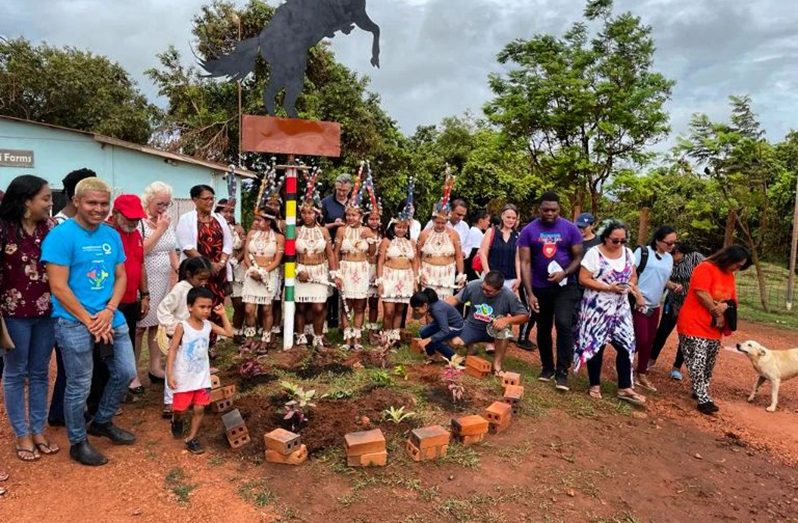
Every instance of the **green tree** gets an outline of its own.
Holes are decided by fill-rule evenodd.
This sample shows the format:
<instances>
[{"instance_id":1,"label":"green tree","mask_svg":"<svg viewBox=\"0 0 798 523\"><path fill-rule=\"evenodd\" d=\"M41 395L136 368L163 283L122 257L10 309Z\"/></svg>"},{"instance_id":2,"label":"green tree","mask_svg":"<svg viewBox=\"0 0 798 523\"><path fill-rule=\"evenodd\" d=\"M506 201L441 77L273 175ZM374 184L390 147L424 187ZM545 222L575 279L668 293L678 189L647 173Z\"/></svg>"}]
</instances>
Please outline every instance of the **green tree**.
<instances>
[{"instance_id":1,"label":"green tree","mask_svg":"<svg viewBox=\"0 0 798 523\"><path fill-rule=\"evenodd\" d=\"M612 17L612 0L588 0L584 14L586 21L576 23L560 38L546 34L539 34L528 40L517 40L507 45L498 55L499 63L515 65L506 75L490 75L490 87L496 97L483 108L489 119L511 140L525 145L528 169L569 195L577 208L589 205L593 213L598 213L605 184L612 175L623 169L645 164L653 156L648 147L666 137L669 130L668 117L663 106L670 96L674 83L652 70L654 49L650 28L629 12ZM588 36L595 28L595 37Z\"/></svg>"},{"instance_id":2,"label":"green tree","mask_svg":"<svg viewBox=\"0 0 798 523\"><path fill-rule=\"evenodd\" d=\"M758 278L761 304L765 311L769 311L766 295L765 279L761 264L764 243L776 218L771 200L771 187L782 177L784 169L773 146L768 143L756 117L751 108L751 99L747 96L730 96L731 113L729 122L712 122L706 114L695 114L691 120L688 137L680 137L676 150L696 162L706 178L715 182L726 207L734 218L743 242L751 252Z\"/></svg>"},{"instance_id":3,"label":"green tree","mask_svg":"<svg viewBox=\"0 0 798 523\"><path fill-rule=\"evenodd\" d=\"M105 57L71 47L58 48L42 44L36 47L23 38L11 40L0 39L0 114L92 132L146 145L150 137L154 120L158 112L139 91L130 76L119 64L112 62Z\"/></svg>"}]
</instances>

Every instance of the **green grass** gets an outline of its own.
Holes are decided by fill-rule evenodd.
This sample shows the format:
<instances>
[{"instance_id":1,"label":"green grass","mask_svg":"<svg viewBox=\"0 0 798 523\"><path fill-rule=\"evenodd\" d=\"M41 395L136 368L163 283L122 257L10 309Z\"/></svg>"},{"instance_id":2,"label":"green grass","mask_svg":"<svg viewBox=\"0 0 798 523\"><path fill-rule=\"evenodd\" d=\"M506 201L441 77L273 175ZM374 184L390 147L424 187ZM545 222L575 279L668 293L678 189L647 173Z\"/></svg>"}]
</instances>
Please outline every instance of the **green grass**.
<instances>
[{"instance_id":1,"label":"green grass","mask_svg":"<svg viewBox=\"0 0 798 523\"><path fill-rule=\"evenodd\" d=\"M239 496L244 500L260 508L264 507L273 503L278 498L267 488L265 479L261 479L246 483L239 488L238 491Z\"/></svg>"},{"instance_id":2,"label":"green grass","mask_svg":"<svg viewBox=\"0 0 798 523\"><path fill-rule=\"evenodd\" d=\"M189 504L191 491L192 492L197 486L187 483L187 477L184 471L179 467L175 467L168 472L165 478L165 482L167 486L176 497L178 502L181 504Z\"/></svg>"},{"instance_id":3,"label":"green grass","mask_svg":"<svg viewBox=\"0 0 798 523\"><path fill-rule=\"evenodd\" d=\"M764 311L761 302L756 271L753 266L746 271L738 272L736 276L738 297L740 304L739 316L746 320L793 329L798 329L798 298L791 313L786 310L786 292L789 273L788 269L779 265L768 263L762 263L765 280L766 300L771 312Z\"/></svg>"}]
</instances>

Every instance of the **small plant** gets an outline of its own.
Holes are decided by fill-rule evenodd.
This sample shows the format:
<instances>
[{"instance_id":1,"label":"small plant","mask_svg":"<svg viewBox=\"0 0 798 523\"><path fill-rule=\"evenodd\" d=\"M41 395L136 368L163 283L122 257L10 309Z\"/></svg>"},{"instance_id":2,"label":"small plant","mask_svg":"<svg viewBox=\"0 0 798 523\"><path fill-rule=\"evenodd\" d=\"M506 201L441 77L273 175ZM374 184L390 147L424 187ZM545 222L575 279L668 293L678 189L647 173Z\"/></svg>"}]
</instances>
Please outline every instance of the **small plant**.
<instances>
[{"instance_id":1,"label":"small plant","mask_svg":"<svg viewBox=\"0 0 798 523\"><path fill-rule=\"evenodd\" d=\"M253 358L246 358L242 363L239 368L239 374L242 378L247 379L251 379L257 376L265 374L266 372L262 365L258 361Z\"/></svg>"},{"instance_id":2,"label":"small plant","mask_svg":"<svg viewBox=\"0 0 798 523\"><path fill-rule=\"evenodd\" d=\"M303 388L287 381L282 381L281 385L289 394L291 399L284 404L285 413L283 419L289 422L292 431L298 430L303 424L307 422L306 412L308 409L316 406L312 401L316 393L313 389L307 391Z\"/></svg>"},{"instance_id":3,"label":"small plant","mask_svg":"<svg viewBox=\"0 0 798 523\"><path fill-rule=\"evenodd\" d=\"M392 406L387 409L383 411L383 419L398 424L402 422L415 416L415 412L405 412L405 408L404 406L397 408Z\"/></svg>"},{"instance_id":4,"label":"small plant","mask_svg":"<svg viewBox=\"0 0 798 523\"><path fill-rule=\"evenodd\" d=\"M370 380L372 384L378 387L386 387L392 385L392 380L390 375L388 371L383 369L372 369L370 372Z\"/></svg>"},{"instance_id":5,"label":"small plant","mask_svg":"<svg viewBox=\"0 0 798 523\"><path fill-rule=\"evenodd\" d=\"M408 378L408 374L405 365L400 364L395 366L392 373L393 375L401 378L406 381Z\"/></svg>"},{"instance_id":6,"label":"small plant","mask_svg":"<svg viewBox=\"0 0 798 523\"><path fill-rule=\"evenodd\" d=\"M320 397L323 399L340 400L352 398L354 394L351 390L345 389L341 389L333 391L325 393Z\"/></svg>"},{"instance_id":7,"label":"small plant","mask_svg":"<svg viewBox=\"0 0 798 523\"><path fill-rule=\"evenodd\" d=\"M463 363L465 358L456 354L451 357L443 371L442 378L452 396L453 401L455 404L463 399L465 392L465 388L462 384L462 377L464 368Z\"/></svg>"}]
</instances>

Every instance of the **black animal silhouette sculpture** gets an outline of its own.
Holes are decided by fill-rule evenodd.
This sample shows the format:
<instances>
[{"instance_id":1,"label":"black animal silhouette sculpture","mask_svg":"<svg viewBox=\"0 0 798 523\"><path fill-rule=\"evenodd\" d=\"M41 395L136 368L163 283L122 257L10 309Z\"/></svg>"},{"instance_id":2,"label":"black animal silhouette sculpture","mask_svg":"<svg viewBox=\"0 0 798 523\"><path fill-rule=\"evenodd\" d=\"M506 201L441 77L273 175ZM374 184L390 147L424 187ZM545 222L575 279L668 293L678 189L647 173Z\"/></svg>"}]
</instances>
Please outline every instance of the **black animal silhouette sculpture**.
<instances>
[{"instance_id":1,"label":"black animal silhouette sculpture","mask_svg":"<svg viewBox=\"0 0 798 523\"><path fill-rule=\"evenodd\" d=\"M325 37L332 38L338 30L348 35L356 26L373 34L371 65L379 68L379 47L380 28L369 17L366 11L366 0L288 0L276 9L271 20L257 36L238 42L233 51L228 54L200 61L200 65L213 77L225 76L235 80L244 79L254 68L256 59L259 52L270 65L270 78L264 90L264 104L269 115L275 115L275 96L285 88L283 107L291 118L297 118L295 104L303 88L308 50Z\"/></svg>"}]
</instances>

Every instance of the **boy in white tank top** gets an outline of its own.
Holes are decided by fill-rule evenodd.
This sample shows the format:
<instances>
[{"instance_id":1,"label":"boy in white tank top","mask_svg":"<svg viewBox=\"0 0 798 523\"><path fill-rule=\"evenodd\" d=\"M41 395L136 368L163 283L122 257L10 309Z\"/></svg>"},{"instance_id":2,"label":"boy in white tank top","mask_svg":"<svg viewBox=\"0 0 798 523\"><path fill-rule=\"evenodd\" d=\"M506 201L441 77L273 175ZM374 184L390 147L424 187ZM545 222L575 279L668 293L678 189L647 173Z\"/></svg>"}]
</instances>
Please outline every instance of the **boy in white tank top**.
<instances>
[{"instance_id":1,"label":"boy in white tank top","mask_svg":"<svg viewBox=\"0 0 798 523\"><path fill-rule=\"evenodd\" d=\"M167 379L169 387L174 391L173 401L172 434L177 438L183 434L183 415L193 406L193 413L189 435L185 440L187 450L197 455L205 452L197 437L204 413L204 409L210 402L210 366L208 354L210 336L212 332L218 335L229 337L233 335L233 329L222 303L213 309L213 294L205 287L193 287L188 293L186 298L190 317L176 325L171 342L167 359ZM218 314L222 319L222 328L208 320L212 311Z\"/></svg>"}]
</instances>

